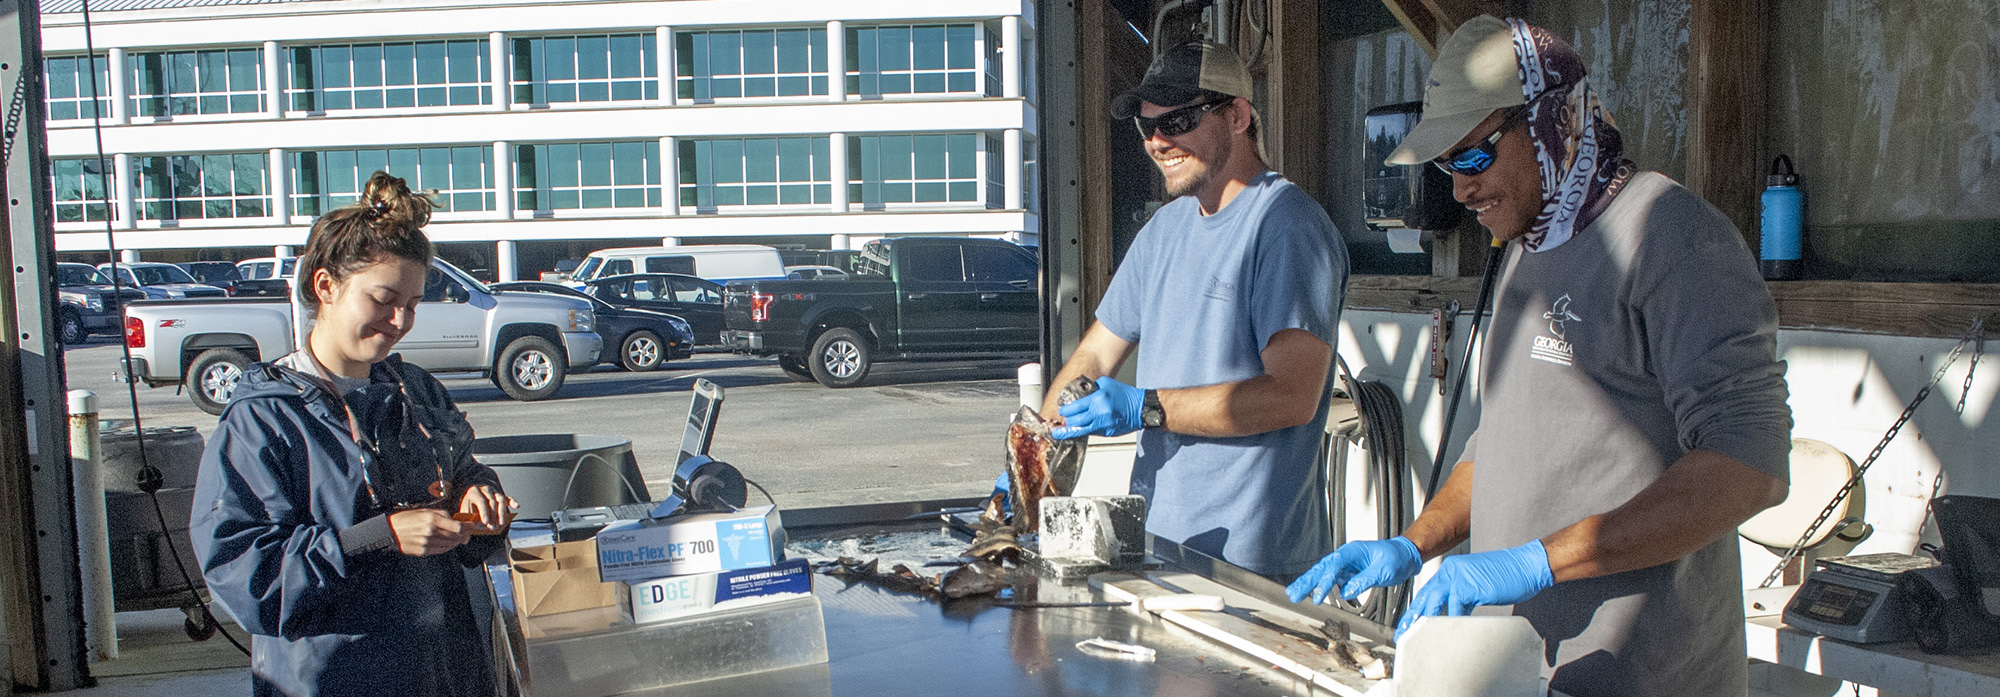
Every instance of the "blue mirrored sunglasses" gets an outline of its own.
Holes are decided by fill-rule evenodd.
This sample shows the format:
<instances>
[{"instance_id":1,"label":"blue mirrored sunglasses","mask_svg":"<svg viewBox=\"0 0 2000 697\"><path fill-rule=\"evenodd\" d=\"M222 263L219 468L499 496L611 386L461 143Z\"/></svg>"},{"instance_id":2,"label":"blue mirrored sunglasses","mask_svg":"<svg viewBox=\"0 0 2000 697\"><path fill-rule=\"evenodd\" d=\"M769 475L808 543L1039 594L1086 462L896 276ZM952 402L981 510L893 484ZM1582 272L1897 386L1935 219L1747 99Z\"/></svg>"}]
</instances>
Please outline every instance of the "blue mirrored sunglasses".
<instances>
[{"instance_id":1,"label":"blue mirrored sunglasses","mask_svg":"<svg viewBox=\"0 0 2000 697\"><path fill-rule=\"evenodd\" d=\"M1517 108L1509 113L1498 128L1485 138L1471 146L1433 161L1438 168L1449 174L1459 174L1467 176L1477 176L1488 170L1492 165L1497 155L1497 145L1505 133L1526 118L1526 109Z\"/></svg>"}]
</instances>

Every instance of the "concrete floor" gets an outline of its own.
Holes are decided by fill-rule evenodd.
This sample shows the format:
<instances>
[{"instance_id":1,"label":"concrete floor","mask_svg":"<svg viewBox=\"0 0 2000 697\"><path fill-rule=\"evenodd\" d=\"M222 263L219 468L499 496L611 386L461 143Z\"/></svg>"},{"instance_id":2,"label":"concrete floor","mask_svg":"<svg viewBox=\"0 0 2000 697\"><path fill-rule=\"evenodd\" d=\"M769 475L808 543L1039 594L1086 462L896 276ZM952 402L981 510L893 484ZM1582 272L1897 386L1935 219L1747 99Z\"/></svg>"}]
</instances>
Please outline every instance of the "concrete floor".
<instances>
[{"instance_id":1,"label":"concrete floor","mask_svg":"<svg viewBox=\"0 0 2000 697\"><path fill-rule=\"evenodd\" d=\"M184 616L178 609L118 613L119 658L91 663L90 671L98 686L63 693L80 697L157 697L249 695L251 687L248 659L219 634L204 642L193 642L183 630ZM249 637L231 623L225 628L247 646Z\"/></svg>"}]
</instances>

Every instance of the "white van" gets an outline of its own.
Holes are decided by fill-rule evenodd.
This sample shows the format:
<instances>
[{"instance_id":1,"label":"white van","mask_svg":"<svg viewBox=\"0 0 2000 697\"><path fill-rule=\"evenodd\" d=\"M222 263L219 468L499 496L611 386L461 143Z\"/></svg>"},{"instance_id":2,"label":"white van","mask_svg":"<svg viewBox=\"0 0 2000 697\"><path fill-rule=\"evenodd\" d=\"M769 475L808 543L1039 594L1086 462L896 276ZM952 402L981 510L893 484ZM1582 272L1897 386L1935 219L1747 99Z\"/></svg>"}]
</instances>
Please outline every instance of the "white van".
<instances>
[{"instance_id":1,"label":"white van","mask_svg":"<svg viewBox=\"0 0 2000 697\"><path fill-rule=\"evenodd\" d=\"M726 283L733 280L768 279L782 279L787 276L782 260L775 248L759 245L696 245L692 246L622 248L600 250L590 253L568 277L570 284L579 286L585 282L608 276L637 273L673 273L690 275L718 283Z\"/></svg>"}]
</instances>

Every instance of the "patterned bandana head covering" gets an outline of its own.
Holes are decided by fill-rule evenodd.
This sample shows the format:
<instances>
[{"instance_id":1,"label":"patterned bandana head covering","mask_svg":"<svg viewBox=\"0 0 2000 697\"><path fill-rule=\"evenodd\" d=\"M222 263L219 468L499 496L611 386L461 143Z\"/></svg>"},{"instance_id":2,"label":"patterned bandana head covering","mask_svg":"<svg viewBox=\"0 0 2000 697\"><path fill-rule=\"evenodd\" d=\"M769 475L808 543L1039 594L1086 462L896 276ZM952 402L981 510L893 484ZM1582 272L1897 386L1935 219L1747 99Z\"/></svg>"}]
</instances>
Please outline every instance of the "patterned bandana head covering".
<instances>
[{"instance_id":1,"label":"patterned bandana head covering","mask_svg":"<svg viewBox=\"0 0 2000 697\"><path fill-rule=\"evenodd\" d=\"M1508 19L1527 105L1529 134L1534 146L1542 179L1543 205L1529 233L1521 239L1528 252L1546 251L1561 245L1601 214L1635 172L1634 164L1623 157L1620 132L1585 79L1585 65L1570 45L1550 32L1517 19Z\"/></svg>"}]
</instances>

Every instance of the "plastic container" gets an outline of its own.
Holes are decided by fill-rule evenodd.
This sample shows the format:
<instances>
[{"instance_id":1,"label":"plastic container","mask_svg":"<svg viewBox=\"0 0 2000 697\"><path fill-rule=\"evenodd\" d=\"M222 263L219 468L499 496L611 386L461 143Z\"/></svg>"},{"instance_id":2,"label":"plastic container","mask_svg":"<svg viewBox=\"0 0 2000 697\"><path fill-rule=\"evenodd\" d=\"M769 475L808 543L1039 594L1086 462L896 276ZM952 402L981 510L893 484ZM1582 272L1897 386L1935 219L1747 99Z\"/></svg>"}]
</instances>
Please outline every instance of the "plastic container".
<instances>
[{"instance_id":1,"label":"plastic container","mask_svg":"<svg viewBox=\"0 0 2000 697\"><path fill-rule=\"evenodd\" d=\"M818 597L810 596L739 609L722 611L642 625L624 624L616 608L602 608L524 619L526 693L541 697L600 697L823 663L828 660L824 621Z\"/></svg>"},{"instance_id":2,"label":"plastic container","mask_svg":"<svg viewBox=\"0 0 2000 697\"><path fill-rule=\"evenodd\" d=\"M193 426L165 428L144 428L145 459L161 472L163 488L184 488L194 486L204 446L203 438ZM139 433L129 429L101 431L101 469L105 492L140 493L138 474L142 466Z\"/></svg>"},{"instance_id":3,"label":"plastic container","mask_svg":"<svg viewBox=\"0 0 2000 697\"><path fill-rule=\"evenodd\" d=\"M572 434L539 434L475 438L472 448L475 460L497 471L504 491L521 505L517 516L525 518L546 518L555 511L572 508L616 505L650 500L629 439L617 436Z\"/></svg>"}]
</instances>

